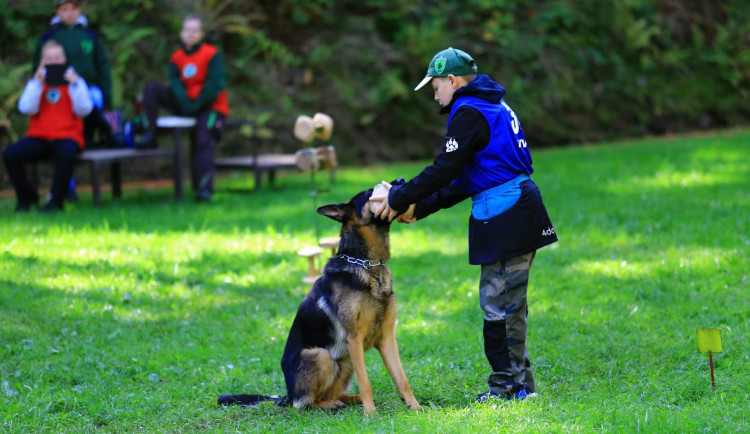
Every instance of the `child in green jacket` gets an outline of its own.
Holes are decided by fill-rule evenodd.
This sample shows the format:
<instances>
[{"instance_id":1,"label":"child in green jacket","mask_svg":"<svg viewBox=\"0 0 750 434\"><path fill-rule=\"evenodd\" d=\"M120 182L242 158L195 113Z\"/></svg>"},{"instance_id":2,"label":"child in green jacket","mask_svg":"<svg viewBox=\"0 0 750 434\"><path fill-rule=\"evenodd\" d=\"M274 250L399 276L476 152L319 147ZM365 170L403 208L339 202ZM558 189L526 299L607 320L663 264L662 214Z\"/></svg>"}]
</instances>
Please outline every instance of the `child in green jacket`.
<instances>
[{"instance_id":1,"label":"child in green jacket","mask_svg":"<svg viewBox=\"0 0 750 434\"><path fill-rule=\"evenodd\" d=\"M38 40L32 64L32 71L37 71L39 64L42 46L49 40L54 40L62 45L67 55L68 64L86 81L95 107L91 114L84 119L84 135L87 147L91 148L95 147L94 136L102 118L101 111L112 109L112 93L110 61L102 40L98 33L88 27L88 21L83 14L80 0L58 0L55 15L51 20L49 29L44 32Z\"/></svg>"}]
</instances>

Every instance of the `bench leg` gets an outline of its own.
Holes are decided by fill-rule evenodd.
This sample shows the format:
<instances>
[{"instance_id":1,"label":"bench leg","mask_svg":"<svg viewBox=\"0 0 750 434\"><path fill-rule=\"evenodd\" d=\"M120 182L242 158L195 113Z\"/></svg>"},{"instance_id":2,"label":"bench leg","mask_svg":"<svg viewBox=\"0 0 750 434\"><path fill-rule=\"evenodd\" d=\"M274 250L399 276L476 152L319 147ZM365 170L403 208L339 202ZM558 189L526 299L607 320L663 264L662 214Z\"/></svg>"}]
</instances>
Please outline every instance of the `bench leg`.
<instances>
[{"instance_id":1,"label":"bench leg","mask_svg":"<svg viewBox=\"0 0 750 434\"><path fill-rule=\"evenodd\" d=\"M95 162L91 162L90 168L91 170L92 197L94 206L99 207L101 202L100 183L99 165Z\"/></svg>"},{"instance_id":2,"label":"bench leg","mask_svg":"<svg viewBox=\"0 0 750 434\"><path fill-rule=\"evenodd\" d=\"M112 191L113 197L118 199L121 198L122 194L121 176L120 163L118 162L114 162L110 164L110 170L112 187Z\"/></svg>"},{"instance_id":3,"label":"bench leg","mask_svg":"<svg viewBox=\"0 0 750 434\"><path fill-rule=\"evenodd\" d=\"M268 173L269 186L271 187L275 186L276 172L276 170L274 169L270 169Z\"/></svg>"},{"instance_id":4,"label":"bench leg","mask_svg":"<svg viewBox=\"0 0 750 434\"><path fill-rule=\"evenodd\" d=\"M263 174L261 169L256 168L254 171L255 179L255 183L254 188L255 190L259 190L262 186L262 178Z\"/></svg>"},{"instance_id":5,"label":"bench leg","mask_svg":"<svg viewBox=\"0 0 750 434\"><path fill-rule=\"evenodd\" d=\"M182 158L181 129L175 128L173 133L174 143L174 182L175 198L179 200L183 199L183 181Z\"/></svg>"}]
</instances>

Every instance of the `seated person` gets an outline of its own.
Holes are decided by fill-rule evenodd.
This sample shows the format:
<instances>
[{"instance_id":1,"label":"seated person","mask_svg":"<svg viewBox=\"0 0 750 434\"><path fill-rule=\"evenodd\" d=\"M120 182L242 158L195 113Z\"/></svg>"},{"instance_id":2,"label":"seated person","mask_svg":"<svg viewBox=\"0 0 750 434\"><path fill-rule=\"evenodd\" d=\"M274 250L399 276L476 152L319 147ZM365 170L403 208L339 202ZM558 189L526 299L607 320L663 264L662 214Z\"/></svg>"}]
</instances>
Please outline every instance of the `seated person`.
<instances>
[{"instance_id":1,"label":"seated person","mask_svg":"<svg viewBox=\"0 0 750 434\"><path fill-rule=\"evenodd\" d=\"M41 212L56 212L63 209L63 201L66 195L77 157L84 149L83 118L91 112L93 105L85 80L76 73L73 67L66 67L66 56L63 46L55 41L51 40L43 44L40 65L32 78L28 81L19 101L18 108L22 113L31 117L25 137L7 148L2 155L8 175L14 187L17 199L16 212L26 212L39 201L39 195L27 177L24 163L50 158L54 164L54 173L50 198Z\"/></svg>"},{"instance_id":2,"label":"seated person","mask_svg":"<svg viewBox=\"0 0 750 434\"><path fill-rule=\"evenodd\" d=\"M188 17L183 21L180 37L183 46L171 55L168 71L168 87L158 83L149 83L144 90L142 106L146 116L145 122L146 130L137 146L145 148L156 146L156 123L159 107L164 107L174 114L196 117L196 125L193 131L192 182L197 201L205 202L210 201L213 191L214 155L215 142L221 135L225 118L229 112L225 73L222 56L214 46L204 41L203 25L201 19L196 17Z\"/></svg>"},{"instance_id":3,"label":"seated person","mask_svg":"<svg viewBox=\"0 0 750 434\"><path fill-rule=\"evenodd\" d=\"M77 74L84 78L88 85L94 107L89 115L83 119L85 147L89 149L108 145L112 143L112 133L111 128L104 119L104 114L111 110L112 91L110 65L109 57L99 34L89 26L89 22L83 11L83 7L80 0L55 0L55 12L48 29L38 38L32 64L32 74L39 68L42 45L49 40L54 40L63 45L69 65L73 66ZM70 190L66 197L67 201L76 201L75 180L71 177ZM98 141L93 137L98 130Z\"/></svg>"}]
</instances>

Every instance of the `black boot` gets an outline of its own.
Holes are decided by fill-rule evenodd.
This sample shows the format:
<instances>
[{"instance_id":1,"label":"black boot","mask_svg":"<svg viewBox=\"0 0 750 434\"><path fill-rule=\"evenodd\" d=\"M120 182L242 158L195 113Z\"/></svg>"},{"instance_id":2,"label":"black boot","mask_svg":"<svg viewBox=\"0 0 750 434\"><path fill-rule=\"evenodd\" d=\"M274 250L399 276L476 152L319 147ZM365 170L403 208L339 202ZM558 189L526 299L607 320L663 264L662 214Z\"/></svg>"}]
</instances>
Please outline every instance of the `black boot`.
<instances>
[{"instance_id":1,"label":"black boot","mask_svg":"<svg viewBox=\"0 0 750 434\"><path fill-rule=\"evenodd\" d=\"M25 213L30 211L32 205L34 206L38 206L39 198L39 194L35 193L28 198L20 199L17 202L15 209L15 213Z\"/></svg>"}]
</instances>

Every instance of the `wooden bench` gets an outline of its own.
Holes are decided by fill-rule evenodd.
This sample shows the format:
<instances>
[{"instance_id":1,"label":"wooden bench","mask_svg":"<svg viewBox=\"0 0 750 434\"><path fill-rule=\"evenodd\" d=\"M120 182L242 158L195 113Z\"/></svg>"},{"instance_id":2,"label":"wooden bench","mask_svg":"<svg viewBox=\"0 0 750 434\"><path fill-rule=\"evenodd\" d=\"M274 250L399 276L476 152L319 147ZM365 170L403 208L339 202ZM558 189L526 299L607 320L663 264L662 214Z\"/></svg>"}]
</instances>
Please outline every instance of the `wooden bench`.
<instances>
[{"instance_id":1,"label":"wooden bench","mask_svg":"<svg viewBox=\"0 0 750 434\"><path fill-rule=\"evenodd\" d=\"M337 164L334 146L323 146L325 147L303 149L294 154L281 154L275 153L263 154L257 153L253 155L215 158L214 165L217 170L250 170L254 172L255 183L254 188L261 189L263 174L267 172L269 184L274 185L277 170L284 169L288 170L307 171L329 170L330 183L334 181Z\"/></svg>"},{"instance_id":2,"label":"wooden bench","mask_svg":"<svg viewBox=\"0 0 750 434\"><path fill-rule=\"evenodd\" d=\"M122 193L121 163L134 160L168 158L172 159L173 173L173 182L176 199L180 200L183 196L183 184L182 151L181 137L183 132L191 130L195 124L195 119L175 116L162 116L157 119L157 128L164 130L171 130L173 134L173 147L169 148L141 149L126 148L118 149L100 149L84 151L76 160L80 163L88 163L91 171L92 196L94 206L101 206L101 184L102 180L101 171L105 165L109 165L113 198L120 198Z\"/></svg>"},{"instance_id":3,"label":"wooden bench","mask_svg":"<svg viewBox=\"0 0 750 434\"><path fill-rule=\"evenodd\" d=\"M78 163L89 164L91 177L92 195L94 206L100 206L101 200L102 169L108 165L110 169L110 177L112 188L112 194L114 198L121 198L122 192L121 163L134 160L147 159L167 158L172 160L173 168L173 179L176 199L182 199L182 173L179 152L175 152L175 149L148 149L140 150L129 148L122 149L102 149L85 151L76 158Z\"/></svg>"},{"instance_id":4,"label":"wooden bench","mask_svg":"<svg viewBox=\"0 0 750 434\"><path fill-rule=\"evenodd\" d=\"M173 130L173 147L149 149L120 148L114 149L100 149L86 150L77 157L76 164L88 164L90 168L93 204L97 207L101 205L101 189L103 178L102 170L109 165L113 198L121 198L122 191L121 163L137 160L147 160L167 158L171 160L173 171L173 181L176 199L183 199L183 180L181 135L184 131L192 129L195 124L195 119L170 116L158 117L157 127L162 130ZM36 164L32 164L32 178L38 187L39 178Z\"/></svg>"},{"instance_id":5,"label":"wooden bench","mask_svg":"<svg viewBox=\"0 0 750 434\"><path fill-rule=\"evenodd\" d=\"M104 167L109 166L113 198L121 198L122 192L121 163L135 160L167 158L172 160L175 198L179 200L183 198L182 133L192 130L196 122L195 118L175 116L162 116L157 119L157 128L162 131L173 131L173 148L162 147L153 149L136 149L130 148L86 150L77 157L77 164L88 164L90 168L93 204L98 207L101 203L101 189L103 178L102 171ZM335 151L332 146L300 150L295 154L281 154L273 153L219 158L215 159L215 170L227 169L250 170L254 172L256 189L261 189L263 174L267 172L270 185L274 183L277 170L284 169L306 171L329 170L330 180L334 182L334 171L337 165ZM246 122L240 121L228 121L228 127L238 127ZM39 186L36 165L32 165L33 178Z\"/></svg>"},{"instance_id":6,"label":"wooden bench","mask_svg":"<svg viewBox=\"0 0 750 434\"><path fill-rule=\"evenodd\" d=\"M252 138L253 155L214 158L214 164L215 170L253 170L255 180L255 189L261 188L264 173L268 173L268 179L271 186L275 181L276 171L282 169L298 169L297 160L295 154L282 154L274 153L262 154L258 153L259 145ZM195 124L195 118L175 116L159 117L156 125L162 129L173 129L175 132L174 136L175 146L181 148L181 132L192 128ZM229 119L225 123L225 129L237 129L247 124L254 125L252 120Z\"/></svg>"},{"instance_id":7,"label":"wooden bench","mask_svg":"<svg viewBox=\"0 0 750 434\"><path fill-rule=\"evenodd\" d=\"M280 169L297 169L296 158L294 154L258 154L258 155L215 158L214 165L217 170L253 170L255 181L254 189L261 189L263 174L267 173L269 184L273 185L276 177L276 171Z\"/></svg>"}]
</instances>

